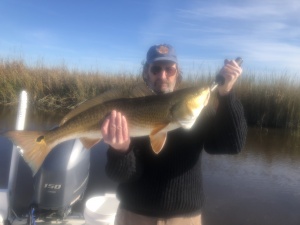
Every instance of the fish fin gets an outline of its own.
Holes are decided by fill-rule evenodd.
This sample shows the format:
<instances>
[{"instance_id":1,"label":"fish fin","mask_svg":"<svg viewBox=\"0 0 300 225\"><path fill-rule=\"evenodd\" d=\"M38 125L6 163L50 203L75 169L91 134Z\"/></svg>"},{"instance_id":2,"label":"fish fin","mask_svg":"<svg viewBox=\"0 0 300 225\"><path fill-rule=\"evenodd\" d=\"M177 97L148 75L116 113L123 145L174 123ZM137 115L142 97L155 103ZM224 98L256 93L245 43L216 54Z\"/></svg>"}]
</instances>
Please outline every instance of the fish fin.
<instances>
[{"instance_id":1,"label":"fish fin","mask_svg":"<svg viewBox=\"0 0 300 225\"><path fill-rule=\"evenodd\" d=\"M155 94L145 83L144 81L143 83L139 83L132 88L129 92L129 96L130 98L137 97L142 97L151 95L155 95Z\"/></svg>"},{"instance_id":2,"label":"fish fin","mask_svg":"<svg viewBox=\"0 0 300 225\"><path fill-rule=\"evenodd\" d=\"M80 140L84 147L88 149L92 148L92 147L98 143L101 139L96 139L84 138L80 138Z\"/></svg>"},{"instance_id":3,"label":"fish fin","mask_svg":"<svg viewBox=\"0 0 300 225\"><path fill-rule=\"evenodd\" d=\"M150 95L154 95L154 91L153 93L144 83L144 85L140 84L142 85L137 85L131 89L128 90L124 88L116 89L111 89L91 99L84 101L78 105L66 115L64 116L59 125L60 126L62 125L72 118L73 118L84 111L97 105L111 100L121 98L125 98L142 97Z\"/></svg>"},{"instance_id":4,"label":"fish fin","mask_svg":"<svg viewBox=\"0 0 300 225\"><path fill-rule=\"evenodd\" d=\"M154 153L159 154L163 147L166 141L167 137L167 132L161 131L169 125L167 124L163 124L154 128L152 132L151 132L149 137L150 137L151 146Z\"/></svg>"},{"instance_id":5,"label":"fish fin","mask_svg":"<svg viewBox=\"0 0 300 225\"><path fill-rule=\"evenodd\" d=\"M21 149L20 151L23 157L26 162L30 167L32 171L33 175L35 175L37 171L38 171L49 152L51 151L52 147L47 144L44 137L45 132L29 131L10 131L6 133L5 132L5 136L12 140L14 144L20 147Z\"/></svg>"},{"instance_id":6,"label":"fish fin","mask_svg":"<svg viewBox=\"0 0 300 225\"><path fill-rule=\"evenodd\" d=\"M165 132L160 132L154 135L150 135L150 139L152 150L155 152L153 153L159 154L163 147L166 141L167 135L167 133Z\"/></svg>"},{"instance_id":7,"label":"fish fin","mask_svg":"<svg viewBox=\"0 0 300 225\"><path fill-rule=\"evenodd\" d=\"M126 95L125 91L121 89L113 89L105 92L100 95L93 98L85 101L79 104L72 110L66 115L64 116L59 125L60 126L61 126L69 120L73 118L86 110L104 102L115 99L120 98L124 98L124 95Z\"/></svg>"}]
</instances>

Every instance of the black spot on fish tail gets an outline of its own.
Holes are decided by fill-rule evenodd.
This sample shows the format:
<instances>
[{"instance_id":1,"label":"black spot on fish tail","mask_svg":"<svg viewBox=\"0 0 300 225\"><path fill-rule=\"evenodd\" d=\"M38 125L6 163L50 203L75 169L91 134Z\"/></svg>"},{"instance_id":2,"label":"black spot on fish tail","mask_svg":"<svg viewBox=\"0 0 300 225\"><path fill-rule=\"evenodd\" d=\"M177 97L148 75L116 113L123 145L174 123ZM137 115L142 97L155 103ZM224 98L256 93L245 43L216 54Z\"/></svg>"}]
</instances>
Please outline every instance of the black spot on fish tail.
<instances>
[{"instance_id":1,"label":"black spot on fish tail","mask_svg":"<svg viewBox=\"0 0 300 225\"><path fill-rule=\"evenodd\" d=\"M42 136L40 136L36 139L36 143L37 141L38 143L42 141L44 138L43 134Z\"/></svg>"}]
</instances>

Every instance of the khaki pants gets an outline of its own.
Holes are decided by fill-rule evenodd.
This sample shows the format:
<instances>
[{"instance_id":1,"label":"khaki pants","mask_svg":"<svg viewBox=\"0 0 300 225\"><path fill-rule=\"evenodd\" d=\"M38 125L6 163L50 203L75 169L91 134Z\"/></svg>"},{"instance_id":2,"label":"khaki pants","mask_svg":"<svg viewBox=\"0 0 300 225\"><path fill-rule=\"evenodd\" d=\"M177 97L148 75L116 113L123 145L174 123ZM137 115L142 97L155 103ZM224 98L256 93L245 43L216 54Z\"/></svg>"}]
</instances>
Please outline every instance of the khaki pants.
<instances>
[{"instance_id":1,"label":"khaki pants","mask_svg":"<svg viewBox=\"0 0 300 225\"><path fill-rule=\"evenodd\" d=\"M188 217L177 217L166 219L157 218L153 217L149 217L133 213L129 211L122 209L119 208L116 215L114 225L201 225L201 215L199 215Z\"/></svg>"}]
</instances>

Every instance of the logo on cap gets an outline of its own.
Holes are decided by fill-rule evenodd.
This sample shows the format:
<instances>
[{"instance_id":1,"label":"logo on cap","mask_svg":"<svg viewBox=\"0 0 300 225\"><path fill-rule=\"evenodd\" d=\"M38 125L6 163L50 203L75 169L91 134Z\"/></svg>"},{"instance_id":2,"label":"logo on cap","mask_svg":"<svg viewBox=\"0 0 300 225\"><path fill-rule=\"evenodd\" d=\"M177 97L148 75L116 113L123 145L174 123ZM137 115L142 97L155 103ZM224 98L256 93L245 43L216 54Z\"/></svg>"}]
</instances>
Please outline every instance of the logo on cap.
<instances>
[{"instance_id":1,"label":"logo on cap","mask_svg":"<svg viewBox=\"0 0 300 225\"><path fill-rule=\"evenodd\" d=\"M168 54L169 52L169 48L167 46L161 45L160 46L156 48L156 51L161 54Z\"/></svg>"}]
</instances>

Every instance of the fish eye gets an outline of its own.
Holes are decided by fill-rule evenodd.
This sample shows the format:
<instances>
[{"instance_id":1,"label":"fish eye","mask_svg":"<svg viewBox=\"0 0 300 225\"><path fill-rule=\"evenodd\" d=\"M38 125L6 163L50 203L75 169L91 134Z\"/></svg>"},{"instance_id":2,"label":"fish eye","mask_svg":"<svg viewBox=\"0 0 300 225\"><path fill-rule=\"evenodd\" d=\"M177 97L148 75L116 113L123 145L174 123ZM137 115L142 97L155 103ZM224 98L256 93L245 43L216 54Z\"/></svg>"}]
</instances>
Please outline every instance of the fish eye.
<instances>
[{"instance_id":1,"label":"fish eye","mask_svg":"<svg viewBox=\"0 0 300 225\"><path fill-rule=\"evenodd\" d=\"M43 134L42 136L39 136L36 140L36 142L41 142L44 138Z\"/></svg>"}]
</instances>

